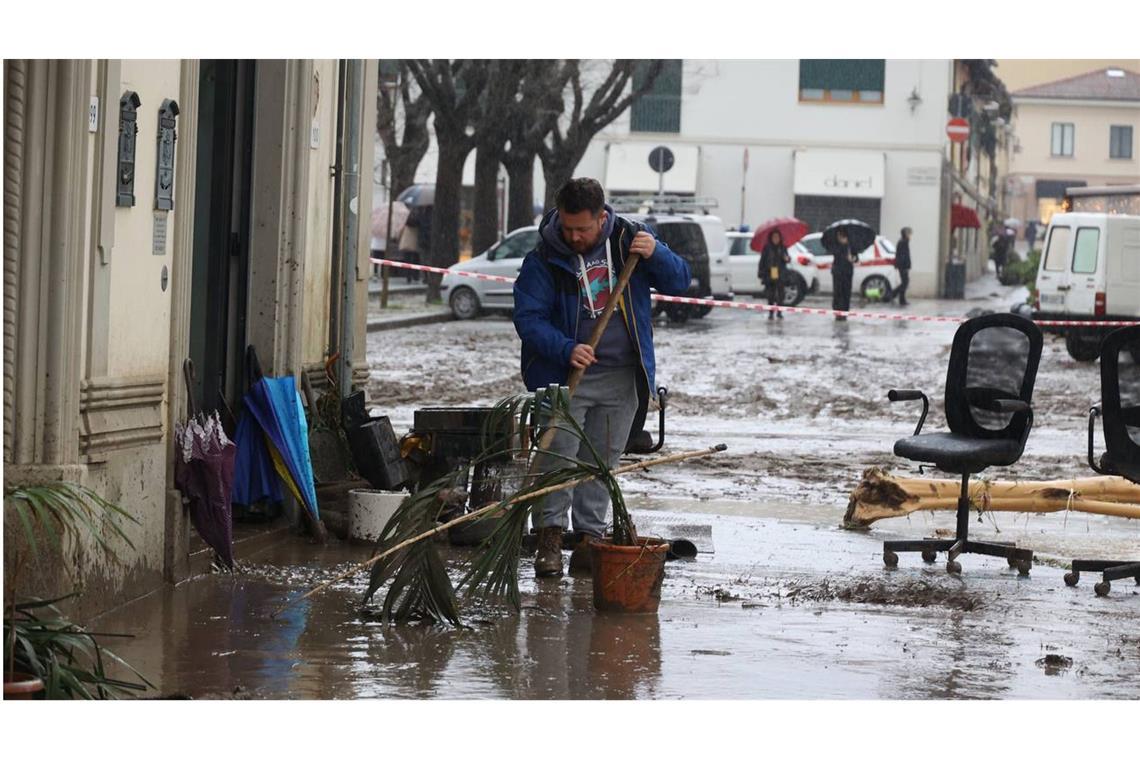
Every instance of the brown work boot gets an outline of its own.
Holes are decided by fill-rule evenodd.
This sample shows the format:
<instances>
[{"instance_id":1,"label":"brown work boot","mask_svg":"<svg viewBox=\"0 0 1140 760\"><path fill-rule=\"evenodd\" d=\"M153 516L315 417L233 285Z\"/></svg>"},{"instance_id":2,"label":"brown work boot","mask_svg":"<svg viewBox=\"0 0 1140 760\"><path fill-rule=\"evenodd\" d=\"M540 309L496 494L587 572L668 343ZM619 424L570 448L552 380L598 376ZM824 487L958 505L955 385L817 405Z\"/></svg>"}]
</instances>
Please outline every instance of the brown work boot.
<instances>
[{"instance_id":1,"label":"brown work boot","mask_svg":"<svg viewBox=\"0 0 1140 760\"><path fill-rule=\"evenodd\" d=\"M538 529L538 547L537 554L534 564L536 577L558 577L563 574L562 559L562 528L557 526Z\"/></svg>"},{"instance_id":2,"label":"brown work boot","mask_svg":"<svg viewBox=\"0 0 1140 760\"><path fill-rule=\"evenodd\" d=\"M592 576L592 569L590 549L590 542L598 537L583 533L577 536L569 560L569 570L571 575Z\"/></svg>"}]
</instances>

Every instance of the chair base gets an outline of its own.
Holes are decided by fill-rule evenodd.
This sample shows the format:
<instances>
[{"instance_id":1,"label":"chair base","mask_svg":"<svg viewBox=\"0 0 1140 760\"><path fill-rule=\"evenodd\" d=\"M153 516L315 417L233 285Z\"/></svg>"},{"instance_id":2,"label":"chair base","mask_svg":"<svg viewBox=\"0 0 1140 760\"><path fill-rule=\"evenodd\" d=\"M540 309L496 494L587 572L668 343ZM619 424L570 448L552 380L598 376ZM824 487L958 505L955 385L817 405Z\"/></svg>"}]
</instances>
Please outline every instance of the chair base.
<instances>
[{"instance_id":1,"label":"chair base","mask_svg":"<svg viewBox=\"0 0 1140 760\"><path fill-rule=\"evenodd\" d=\"M937 553L944 552L948 554L947 571L955 574L961 572L961 567L956 558L962 554L976 554L1006 558L1008 565L1017 569L1020 576L1028 576L1032 566L1033 550L1017 548L1015 544L1008 542L986 542L952 539L937 539L930 538L919 540L884 541L884 564L890 568L897 567L899 552L921 552L924 561L931 563L935 561Z\"/></svg>"},{"instance_id":2,"label":"chair base","mask_svg":"<svg viewBox=\"0 0 1140 760\"><path fill-rule=\"evenodd\" d=\"M1140 562L1115 560L1072 560L1072 570L1063 577L1067 586L1076 586L1079 581L1081 572L1102 572L1102 580L1093 587L1098 596L1107 596L1111 589L1111 581L1130 577L1135 579L1137 585L1140 585Z\"/></svg>"}]
</instances>

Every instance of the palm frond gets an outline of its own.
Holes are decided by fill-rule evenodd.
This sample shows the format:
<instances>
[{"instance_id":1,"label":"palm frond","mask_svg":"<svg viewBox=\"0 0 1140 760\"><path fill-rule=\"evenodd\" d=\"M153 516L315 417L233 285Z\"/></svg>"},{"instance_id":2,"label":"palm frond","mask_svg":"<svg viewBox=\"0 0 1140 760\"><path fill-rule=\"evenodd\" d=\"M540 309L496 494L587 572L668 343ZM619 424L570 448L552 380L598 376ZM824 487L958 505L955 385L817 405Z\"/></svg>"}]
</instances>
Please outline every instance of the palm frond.
<instances>
[{"instance_id":1,"label":"palm frond","mask_svg":"<svg viewBox=\"0 0 1140 760\"><path fill-rule=\"evenodd\" d=\"M381 609L381 618L384 623L423 620L459 624L459 611L450 577L434 543L424 539L372 565L369 585L362 601L367 605L374 595L390 581ZM435 527L444 505L440 492L454 487L461 473L455 472L441 478L406 498L384 527L373 551L373 557Z\"/></svg>"},{"instance_id":2,"label":"palm frond","mask_svg":"<svg viewBox=\"0 0 1140 760\"><path fill-rule=\"evenodd\" d=\"M620 488L608 464L570 413L566 397L562 394L513 396L496 406L495 413L504 415L525 414L538 407L546 428L555 427L572 435L580 442L584 442L590 455L589 462L550 451L537 452L537 443L532 455L561 461L563 466L530 477L520 490L504 497L500 503L501 510L492 511L491 515L501 515L501 521L489 538L480 546L478 554L472 559L470 569L458 584L459 588L467 587L467 595L479 595L485 598L504 598L517 610L521 605L518 583L518 570L524 532L533 511L541 505L541 498L528 500L527 495L585 477L594 477L600 480L609 493L613 507L615 542L632 544L636 534Z\"/></svg>"},{"instance_id":3,"label":"palm frond","mask_svg":"<svg viewBox=\"0 0 1140 760\"><path fill-rule=\"evenodd\" d=\"M138 524L138 520L117 505L107 500L88 487L73 483L60 482L31 486L19 486L5 489L5 507L14 510L28 539L28 545L35 557L40 555L40 545L36 537L36 526L42 528L55 548L61 548L64 535L75 539L81 534L87 534L104 550L113 555L114 551L104 534L109 533L133 549L133 544L120 522L124 520Z\"/></svg>"},{"instance_id":4,"label":"palm frond","mask_svg":"<svg viewBox=\"0 0 1140 760\"><path fill-rule=\"evenodd\" d=\"M5 663L12 662L14 670L30 673L42 679L45 685L44 696L49 699L113 699L134 691L141 691L155 687L141 673L99 643L99 638L107 635L93 633L63 618L54 604L64 598L51 600L33 600L15 605L12 615L5 618ZM138 680L132 681L114 677L107 673L106 661L118 662ZM49 616L41 615L42 610L49 612Z\"/></svg>"}]
</instances>

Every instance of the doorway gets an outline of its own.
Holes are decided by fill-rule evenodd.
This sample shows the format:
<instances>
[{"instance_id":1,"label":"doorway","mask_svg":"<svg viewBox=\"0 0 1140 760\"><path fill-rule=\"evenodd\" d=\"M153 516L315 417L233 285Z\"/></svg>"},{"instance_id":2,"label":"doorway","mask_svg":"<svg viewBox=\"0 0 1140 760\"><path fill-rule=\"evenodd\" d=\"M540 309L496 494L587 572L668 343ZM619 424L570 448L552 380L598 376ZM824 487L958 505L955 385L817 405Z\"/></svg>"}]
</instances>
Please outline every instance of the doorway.
<instances>
[{"instance_id":1,"label":"doorway","mask_svg":"<svg viewBox=\"0 0 1140 760\"><path fill-rule=\"evenodd\" d=\"M196 387L191 390L203 413L219 412L228 431L233 432L239 403L244 391L244 359L249 281L249 257L255 66L255 61L207 60L201 63L199 103L198 142L189 352L196 368Z\"/></svg>"}]
</instances>

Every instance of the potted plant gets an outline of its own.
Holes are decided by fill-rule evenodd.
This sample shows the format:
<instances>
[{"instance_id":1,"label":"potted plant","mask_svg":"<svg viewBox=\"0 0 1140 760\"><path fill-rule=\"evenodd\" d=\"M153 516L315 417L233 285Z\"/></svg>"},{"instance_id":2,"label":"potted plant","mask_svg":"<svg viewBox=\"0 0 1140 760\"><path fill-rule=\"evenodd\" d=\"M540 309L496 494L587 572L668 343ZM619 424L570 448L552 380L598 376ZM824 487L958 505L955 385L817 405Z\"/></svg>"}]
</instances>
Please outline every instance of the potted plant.
<instances>
[{"instance_id":1,"label":"potted plant","mask_svg":"<svg viewBox=\"0 0 1140 760\"><path fill-rule=\"evenodd\" d=\"M114 550L104 536L108 534L134 547L118 522L122 519L137 522L131 515L85 486L62 482L39 485L6 487L4 497L5 512L13 515L23 528L25 546L14 540L10 543L12 576L6 586L10 593L4 604L4 698L107 699L153 686L142 675L100 644L100 640L117 634L92 633L66 618L56 605L76 594L48 600L18 597L18 585L27 560L43 560L40 536L59 552L84 534L92 538L100 550L115 558ZM139 679L134 682L111 676L106 668L116 662Z\"/></svg>"},{"instance_id":2,"label":"potted plant","mask_svg":"<svg viewBox=\"0 0 1140 760\"><path fill-rule=\"evenodd\" d=\"M527 419L535 409L542 409L546 425L566 429L586 445L590 459L565 458L565 466L547 473L531 473L521 489L504 493L502 500L481 519L495 519L498 525L472 558L459 583L454 584L434 542L418 539L438 529L438 522L460 473L450 474L409 496L385 526L373 556L409 544L372 565L372 574L365 602L390 581L380 612L381 620L400 622L415 620L459 624L457 589L466 588L468 595L505 599L517 610L521 605L518 584L519 565L526 528L543 495L592 477L602 481L610 495L613 512L613 532L611 538L591 544L595 607L603 611L656 612L668 546L663 540L638 537L614 473L570 414L564 388L562 393L541 392L509 398L497 405L484 430L484 458L503 455L502 431L526 430L518 421ZM528 447L525 436L511 443L510 454L528 459L539 447Z\"/></svg>"}]
</instances>

